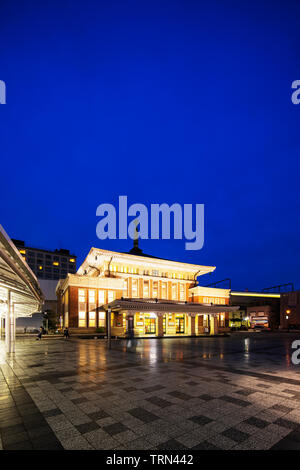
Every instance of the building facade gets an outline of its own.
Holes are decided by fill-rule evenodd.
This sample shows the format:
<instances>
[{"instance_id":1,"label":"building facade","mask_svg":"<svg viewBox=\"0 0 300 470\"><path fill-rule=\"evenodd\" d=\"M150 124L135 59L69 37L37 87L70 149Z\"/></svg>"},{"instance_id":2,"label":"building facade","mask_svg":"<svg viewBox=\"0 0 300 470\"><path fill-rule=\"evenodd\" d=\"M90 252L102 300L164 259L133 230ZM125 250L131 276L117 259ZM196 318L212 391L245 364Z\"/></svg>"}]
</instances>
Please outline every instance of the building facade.
<instances>
[{"instance_id":1,"label":"building facade","mask_svg":"<svg viewBox=\"0 0 300 470\"><path fill-rule=\"evenodd\" d=\"M12 240L22 256L36 276L40 279L51 280L58 280L67 276L68 273L76 273L76 256L71 254L69 250L64 249L48 250L44 250L27 246L26 246L24 241L20 240Z\"/></svg>"},{"instance_id":2,"label":"building facade","mask_svg":"<svg viewBox=\"0 0 300 470\"><path fill-rule=\"evenodd\" d=\"M283 293L281 294L280 305L280 328L285 329L300 329L300 291L292 291L294 292Z\"/></svg>"},{"instance_id":3,"label":"building facade","mask_svg":"<svg viewBox=\"0 0 300 470\"><path fill-rule=\"evenodd\" d=\"M202 287L197 284L197 277L213 271L216 267L189 264L157 258L142 254L140 249L126 253L120 253L93 248L76 274L68 274L67 278L59 281L56 291L62 327L68 327L75 332L107 332L109 316L112 335L122 337L130 333L140 337L171 336L183 336L225 333L229 328L229 312L239 307L229 307L230 290Z\"/></svg>"},{"instance_id":4,"label":"building facade","mask_svg":"<svg viewBox=\"0 0 300 470\"><path fill-rule=\"evenodd\" d=\"M231 291L230 298L230 305L239 305L239 311L230 314L230 323L231 327L240 328L244 327L249 328L254 328L258 327L276 329L279 327L280 319L280 301L281 293L272 293L241 291Z\"/></svg>"}]
</instances>

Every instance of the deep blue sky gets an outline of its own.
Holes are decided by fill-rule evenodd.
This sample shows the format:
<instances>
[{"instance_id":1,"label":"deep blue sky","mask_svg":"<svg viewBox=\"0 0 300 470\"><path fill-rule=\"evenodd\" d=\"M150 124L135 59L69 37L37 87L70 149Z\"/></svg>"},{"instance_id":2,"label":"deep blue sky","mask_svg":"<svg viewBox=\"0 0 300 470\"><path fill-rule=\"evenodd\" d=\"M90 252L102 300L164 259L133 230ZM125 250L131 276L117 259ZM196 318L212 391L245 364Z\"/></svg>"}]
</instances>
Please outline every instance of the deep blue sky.
<instances>
[{"instance_id":1,"label":"deep blue sky","mask_svg":"<svg viewBox=\"0 0 300 470\"><path fill-rule=\"evenodd\" d=\"M300 122L300 107L291 103L291 82L300 78L300 2L284 1L118 1L2 1L0 5L0 78L7 84L7 105L0 105L1 181L0 221L11 237L23 239L30 245L51 249L65 247L76 253L80 263L92 245L123 252L131 247L131 241L99 241L96 237L96 207L103 202L116 203L118 195L128 195L129 203L205 203L205 246L200 252L184 251L184 241L143 241L141 245L145 252L158 256L202 264L217 265L215 274L203 278L203 284L230 276L235 289L260 289L267 286L292 281L300 288L299 218Z\"/></svg>"}]
</instances>

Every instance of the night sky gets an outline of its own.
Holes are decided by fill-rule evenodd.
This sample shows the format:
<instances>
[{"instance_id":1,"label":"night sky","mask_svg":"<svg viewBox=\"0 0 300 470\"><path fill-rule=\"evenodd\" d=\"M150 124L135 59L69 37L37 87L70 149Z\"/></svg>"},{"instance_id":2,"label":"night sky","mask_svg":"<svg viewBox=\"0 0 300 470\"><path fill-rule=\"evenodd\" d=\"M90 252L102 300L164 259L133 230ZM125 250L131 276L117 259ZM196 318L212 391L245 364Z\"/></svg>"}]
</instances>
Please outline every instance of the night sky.
<instances>
[{"instance_id":1,"label":"night sky","mask_svg":"<svg viewBox=\"0 0 300 470\"><path fill-rule=\"evenodd\" d=\"M11 237L25 240L28 245L47 249L68 248L77 255L80 264L92 246L118 251L131 249L132 240L99 241L96 236L96 207L102 203L117 203L118 195L128 195L128 203L205 203L205 244L201 251L185 251L185 241L141 241L141 248L147 253L176 260L218 266L214 274L203 277L202 285L230 276L233 289L257 289L292 281L300 289L300 257L299 248L300 216L299 178L300 162L300 107L291 103L291 83L300 78L300 3L289 1L119 1L29 1L0 0L0 77L7 85L7 105L0 105L1 179L0 222Z\"/></svg>"}]
</instances>

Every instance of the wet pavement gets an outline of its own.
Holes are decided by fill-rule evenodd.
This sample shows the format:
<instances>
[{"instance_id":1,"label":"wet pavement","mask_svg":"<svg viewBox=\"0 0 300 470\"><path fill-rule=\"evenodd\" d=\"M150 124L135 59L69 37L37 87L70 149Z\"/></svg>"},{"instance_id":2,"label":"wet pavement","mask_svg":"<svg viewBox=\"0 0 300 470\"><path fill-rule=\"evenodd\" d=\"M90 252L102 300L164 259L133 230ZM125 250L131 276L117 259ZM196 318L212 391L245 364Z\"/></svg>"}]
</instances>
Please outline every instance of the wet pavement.
<instances>
[{"instance_id":1,"label":"wet pavement","mask_svg":"<svg viewBox=\"0 0 300 470\"><path fill-rule=\"evenodd\" d=\"M159 449L163 450L200 449L300 449L300 366L291 364L292 342L300 335L288 333L245 333L233 333L230 337L149 339L136 341L128 348L125 341L112 341L112 350L107 350L105 340L45 339L39 342L32 338L17 339L15 354L5 355L4 343L0 341L0 449L137 449Z\"/></svg>"}]
</instances>

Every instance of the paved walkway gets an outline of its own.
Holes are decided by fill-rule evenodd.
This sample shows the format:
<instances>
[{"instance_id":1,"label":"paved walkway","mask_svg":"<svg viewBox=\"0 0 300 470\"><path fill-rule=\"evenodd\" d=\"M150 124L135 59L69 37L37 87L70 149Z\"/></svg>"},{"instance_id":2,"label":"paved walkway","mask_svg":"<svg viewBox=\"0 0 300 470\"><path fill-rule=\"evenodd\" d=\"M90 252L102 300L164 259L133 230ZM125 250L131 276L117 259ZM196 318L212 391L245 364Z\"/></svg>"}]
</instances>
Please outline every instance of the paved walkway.
<instances>
[{"instance_id":1,"label":"paved walkway","mask_svg":"<svg viewBox=\"0 0 300 470\"><path fill-rule=\"evenodd\" d=\"M18 340L15 355L5 356L3 342L0 343L0 448L9 449L159 449L163 450L196 449L300 449L300 366L293 366L290 361L292 340L299 336L288 334L246 334L234 334L231 338L153 339L141 341L129 351L124 342L113 342L112 351L106 351L104 340L48 339L38 342L31 338Z\"/></svg>"}]
</instances>

